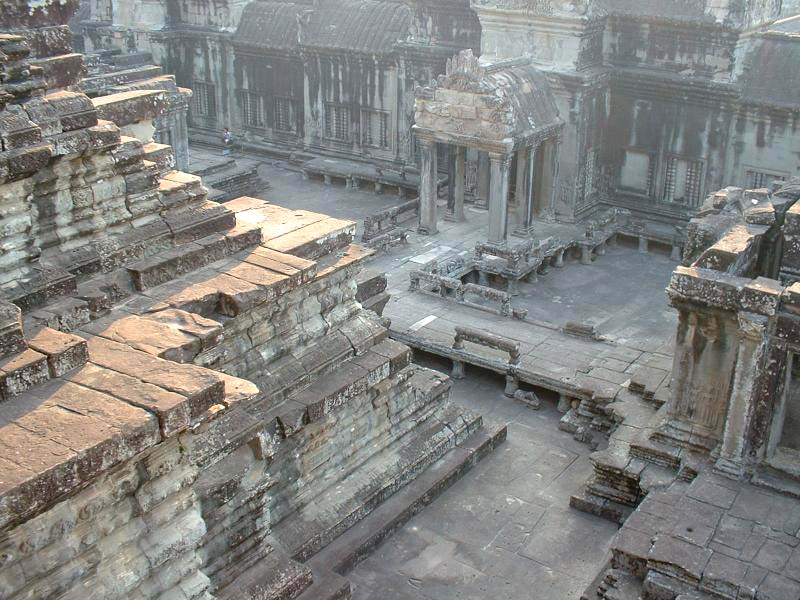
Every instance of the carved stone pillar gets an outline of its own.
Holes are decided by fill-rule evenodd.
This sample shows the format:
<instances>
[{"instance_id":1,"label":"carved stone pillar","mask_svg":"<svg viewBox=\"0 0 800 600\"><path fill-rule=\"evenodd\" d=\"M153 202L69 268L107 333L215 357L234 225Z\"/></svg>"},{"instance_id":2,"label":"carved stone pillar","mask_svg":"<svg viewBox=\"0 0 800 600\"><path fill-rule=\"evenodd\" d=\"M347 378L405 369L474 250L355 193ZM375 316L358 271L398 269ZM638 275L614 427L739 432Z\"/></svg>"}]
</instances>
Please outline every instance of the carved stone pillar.
<instances>
[{"instance_id":1,"label":"carved stone pillar","mask_svg":"<svg viewBox=\"0 0 800 600\"><path fill-rule=\"evenodd\" d=\"M491 243L503 243L507 242L508 216L509 165L509 156L491 153L490 157L491 173L489 203L489 213L488 238Z\"/></svg>"},{"instance_id":2,"label":"carved stone pillar","mask_svg":"<svg viewBox=\"0 0 800 600\"><path fill-rule=\"evenodd\" d=\"M758 375L763 370L759 368L768 352L767 343L767 334L768 318L764 316L750 313L740 313L738 317L739 321L738 346L736 366L718 460L716 465L718 469L735 476L742 476L748 469L750 461L748 455L749 445L747 441L751 422L756 412L755 405L758 399Z\"/></svg>"},{"instance_id":3,"label":"carved stone pillar","mask_svg":"<svg viewBox=\"0 0 800 600\"><path fill-rule=\"evenodd\" d=\"M535 193L536 177L537 148L522 148L517 157L517 188L516 225L515 234L526 238L533 233L533 205ZM520 181L520 169L523 169L522 181Z\"/></svg>"},{"instance_id":4,"label":"carved stone pillar","mask_svg":"<svg viewBox=\"0 0 800 600\"><path fill-rule=\"evenodd\" d=\"M452 216L454 212L455 194L456 146L448 145L447 160L448 185L447 208L447 214Z\"/></svg>"},{"instance_id":5,"label":"carved stone pillar","mask_svg":"<svg viewBox=\"0 0 800 600\"><path fill-rule=\"evenodd\" d=\"M521 236L527 236L533 233L534 210L536 178L536 168L538 147L526 149L526 165L525 188L524 194L517 202L517 230L514 232Z\"/></svg>"},{"instance_id":6,"label":"carved stone pillar","mask_svg":"<svg viewBox=\"0 0 800 600\"><path fill-rule=\"evenodd\" d=\"M528 157L528 151L527 147L520 147L516 153L516 170L515 193L515 204L517 208L521 207L525 197L526 197L526 183Z\"/></svg>"},{"instance_id":7,"label":"carved stone pillar","mask_svg":"<svg viewBox=\"0 0 800 600\"><path fill-rule=\"evenodd\" d=\"M456 146L452 148L455 156L454 161L454 171L452 175L454 182L454 196L453 217L455 221L465 221L464 203L466 176L466 148L462 146Z\"/></svg>"},{"instance_id":8,"label":"carved stone pillar","mask_svg":"<svg viewBox=\"0 0 800 600\"><path fill-rule=\"evenodd\" d=\"M420 186L420 202L419 233L430 235L438 233L437 222L437 201L438 191L437 180L438 176L437 169L437 161L436 142L430 140L420 139L421 161Z\"/></svg>"},{"instance_id":9,"label":"carved stone pillar","mask_svg":"<svg viewBox=\"0 0 800 600\"><path fill-rule=\"evenodd\" d=\"M477 187L475 195L475 205L485 209L488 205L489 192L490 184L490 162L487 152L478 151L477 181Z\"/></svg>"},{"instance_id":10,"label":"carved stone pillar","mask_svg":"<svg viewBox=\"0 0 800 600\"><path fill-rule=\"evenodd\" d=\"M675 444L701 450L712 450L721 439L726 419L732 380L738 352L738 325L735 314L723 311L708 311L688 305L680 305L678 329L671 387L672 395L667 407L667 420L658 432L658 437L664 437Z\"/></svg>"}]
</instances>

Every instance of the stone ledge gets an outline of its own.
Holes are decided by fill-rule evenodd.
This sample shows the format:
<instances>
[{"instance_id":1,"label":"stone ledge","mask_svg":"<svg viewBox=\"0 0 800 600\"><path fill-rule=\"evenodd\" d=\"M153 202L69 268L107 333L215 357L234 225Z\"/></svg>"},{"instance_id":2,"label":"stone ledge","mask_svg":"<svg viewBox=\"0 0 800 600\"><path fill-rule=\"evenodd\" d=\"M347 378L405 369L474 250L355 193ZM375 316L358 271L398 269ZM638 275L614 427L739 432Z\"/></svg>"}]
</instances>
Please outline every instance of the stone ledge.
<instances>
[{"instance_id":1,"label":"stone ledge","mask_svg":"<svg viewBox=\"0 0 800 600\"><path fill-rule=\"evenodd\" d=\"M100 119L111 121L120 127L137 123L146 120L151 120L160 115L164 108L164 91L136 90L134 91L120 92L92 99L95 108Z\"/></svg>"},{"instance_id":2,"label":"stone ledge","mask_svg":"<svg viewBox=\"0 0 800 600\"><path fill-rule=\"evenodd\" d=\"M46 380L49 359L56 358L58 370L69 366L72 370L60 379L52 379L25 391L9 402L0 404L0 464L3 474L0 483L0 527L6 527L31 517L66 495L84 487L102 473L148 448L197 424L217 418L225 409L255 396L259 390L250 382L191 365L182 365L159 359L119 343L98 338L87 340L46 329L32 338L31 344L49 354L26 350L33 358L26 363L39 365ZM77 368L73 359L80 361L88 349L89 363Z\"/></svg>"},{"instance_id":3,"label":"stone ledge","mask_svg":"<svg viewBox=\"0 0 800 600\"><path fill-rule=\"evenodd\" d=\"M2 481L0 485L0 527L4 528L31 517L60 498L85 486L101 473L161 441L157 420L149 413L108 395L65 381L53 380L3 406L0 413L0 450L4 463Z\"/></svg>"},{"instance_id":4,"label":"stone ledge","mask_svg":"<svg viewBox=\"0 0 800 600\"><path fill-rule=\"evenodd\" d=\"M363 519L310 559L307 563L314 575L314 583L300 596L298 600L330 600L349 597L349 583L342 577L372 552L380 544L464 475L490 452L505 440L507 432L506 425L481 428L429 467L418 477L392 496ZM346 585L348 595L339 595Z\"/></svg>"}]
</instances>

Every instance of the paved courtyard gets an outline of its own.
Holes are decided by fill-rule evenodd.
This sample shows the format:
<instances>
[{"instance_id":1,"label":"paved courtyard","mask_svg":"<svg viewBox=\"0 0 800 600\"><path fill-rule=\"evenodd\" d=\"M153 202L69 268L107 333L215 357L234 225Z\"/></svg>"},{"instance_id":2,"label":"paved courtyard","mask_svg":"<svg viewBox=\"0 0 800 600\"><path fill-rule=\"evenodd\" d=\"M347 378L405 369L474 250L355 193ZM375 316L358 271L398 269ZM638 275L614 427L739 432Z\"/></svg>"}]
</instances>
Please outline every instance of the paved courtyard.
<instances>
[{"instance_id":1,"label":"paved courtyard","mask_svg":"<svg viewBox=\"0 0 800 600\"><path fill-rule=\"evenodd\" d=\"M537 412L504 396L502 378L468 367L467 378L454 382L452 396L459 403L482 414L487 421L508 423L508 439L503 445L390 538L350 574L354 599L550 599L578 598L607 559L608 546L617 526L568 507L571 494L580 493L592 470L589 448L558 429L557 395L540 389L543 405ZM523 284L513 304L528 309L528 320L522 322L408 290L408 273L430 259L468 252L486 235L486 211L468 207L466 224L441 221L438 236L409 235L409 243L377 254L369 266L386 273L392 298L383 314L392 320L392 331L401 337L409 333L446 345L451 343L454 327L464 324L519 340L525 369L558 387L579 388L591 380L616 387L623 384L641 364L666 375L671 366L671 340L676 318L663 292L676 263L660 253L641 254L634 248L619 244L587 266L570 257L562 269L552 269L532 284ZM263 197L278 205L326 213L336 217L356 220L402 202L396 196L309 181L280 162L264 161L258 174L271 185ZM594 325L606 341L569 337L559 330L569 320ZM574 226L538 223L537 236L565 238L581 234ZM432 366L448 372L449 361L437 360Z\"/></svg>"},{"instance_id":2,"label":"paved courtyard","mask_svg":"<svg viewBox=\"0 0 800 600\"><path fill-rule=\"evenodd\" d=\"M353 600L472 599L516 600L578 598L607 558L608 545L617 529L614 524L569 508L569 495L579 491L591 471L588 448L557 429L560 416L553 402L545 402L538 412L503 396L501 379L472 370L466 379L454 382L452 396L457 402L483 414L485 419L508 423L508 440L394 535L348 575L353 585Z\"/></svg>"}]
</instances>

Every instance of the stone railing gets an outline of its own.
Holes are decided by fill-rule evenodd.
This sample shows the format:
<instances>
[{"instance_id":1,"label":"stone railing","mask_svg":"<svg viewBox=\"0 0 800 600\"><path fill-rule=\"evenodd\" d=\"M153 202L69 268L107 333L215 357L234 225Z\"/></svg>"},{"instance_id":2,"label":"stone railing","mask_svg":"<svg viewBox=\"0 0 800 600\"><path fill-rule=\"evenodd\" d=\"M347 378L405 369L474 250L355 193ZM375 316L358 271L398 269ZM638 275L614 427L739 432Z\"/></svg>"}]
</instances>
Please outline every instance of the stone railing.
<instances>
[{"instance_id":1,"label":"stone railing","mask_svg":"<svg viewBox=\"0 0 800 600\"><path fill-rule=\"evenodd\" d=\"M445 298L449 297L453 295L458 296L463 285L459 279L452 278L422 270L415 270L410 273L410 291L419 291L436 295Z\"/></svg>"},{"instance_id":2,"label":"stone railing","mask_svg":"<svg viewBox=\"0 0 800 600\"><path fill-rule=\"evenodd\" d=\"M362 241L372 246L377 245L386 245L397 241L404 242L407 234L405 230L399 230L398 225L400 221L410 217L418 211L419 205L419 200L415 199L368 216L364 220L364 232L362 236Z\"/></svg>"},{"instance_id":3,"label":"stone railing","mask_svg":"<svg viewBox=\"0 0 800 600\"><path fill-rule=\"evenodd\" d=\"M454 340L453 349L464 350L464 342L470 342L497 350L507 352L509 356L508 361L509 365L515 366L519 364L521 358L520 343L497 335L478 330L465 327L456 327Z\"/></svg>"},{"instance_id":4,"label":"stone railing","mask_svg":"<svg viewBox=\"0 0 800 600\"><path fill-rule=\"evenodd\" d=\"M459 303L491 311L507 317L513 316L511 304L511 294L504 291L472 283L467 283L460 286L456 291L456 296ZM478 303L472 302L466 299L466 295L478 295L481 299L500 304L496 310Z\"/></svg>"},{"instance_id":5,"label":"stone railing","mask_svg":"<svg viewBox=\"0 0 800 600\"><path fill-rule=\"evenodd\" d=\"M514 398L523 402L536 409L541 405L537 396L532 392L524 391L519 389L519 376L518 371L521 359L521 350L519 342L490 333L465 327L456 327L452 349L459 352L465 352L464 342L469 342L477 345L507 353L508 357L506 364L506 383L504 394L508 397ZM451 376L455 379L462 379L465 375L465 362L454 358Z\"/></svg>"},{"instance_id":6,"label":"stone railing","mask_svg":"<svg viewBox=\"0 0 800 600\"><path fill-rule=\"evenodd\" d=\"M524 320L527 315L527 310L513 308L511 304L511 293L472 283L462 283L459 279L422 270L415 270L410 273L410 290L429 294L448 299L454 299L457 303L504 316ZM495 307L470 300L468 296L477 296L482 299L498 305Z\"/></svg>"}]
</instances>

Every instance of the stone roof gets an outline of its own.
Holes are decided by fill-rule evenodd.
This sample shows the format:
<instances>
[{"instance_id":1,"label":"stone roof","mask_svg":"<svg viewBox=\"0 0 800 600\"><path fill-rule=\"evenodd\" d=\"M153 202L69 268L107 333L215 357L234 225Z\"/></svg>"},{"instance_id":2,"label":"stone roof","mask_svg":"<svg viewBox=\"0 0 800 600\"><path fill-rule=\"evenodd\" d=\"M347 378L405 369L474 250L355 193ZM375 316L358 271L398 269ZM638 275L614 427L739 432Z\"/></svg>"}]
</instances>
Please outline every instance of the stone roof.
<instances>
[{"instance_id":1,"label":"stone roof","mask_svg":"<svg viewBox=\"0 0 800 600\"><path fill-rule=\"evenodd\" d=\"M245 8L234 41L239 45L263 49L289 50L303 48L380 54L392 52L397 43L407 38L413 19L413 14L410 8L402 3L370 0L322 0L316 8L294 2L254 1Z\"/></svg>"},{"instance_id":2,"label":"stone roof","mask_svg":"<svg viewBox=\"0 0 800 600\"><path fill-rule=\"evenodd\" d=\"M298 47L297 22L297 16L301 8L293 3L285 3L256 1L247 5L243 11L241 20L234 38L236 43L259 48L280 49L292 49Z\"/></svg>"},{"instance_id":3,"label":"stone roof","mask_svg":"<svg viewBox=\"0 0 800 600\"><path fill-rule=\"evenodd\" d=\"M755 42L749 53L744 57L742 74L739 81L742 89L742 100L746 102L789 108L795 111L800 103L800 74L797 69L800 59L800 37L797 33L800 29L800 16L778 22L768 32Z\"/></svg>"},{"instance_id":4,"label":"stone roof","mask_svg":"<svg viewBox=\"0 0 800 600\"><path fill-rule=\"evenodd\" d=\"M602 12L610 14L646 17L662 17L677 20L703 18L707 18L705 7L705 2L699 2L695 0L597 0L594 4L594 12Z\"/></svg>"},{"instance_id":5,"label":"stone roof","mask_svg":"<svg viewBox=\"0 0 800 600\"><path fill-rule=\"evenodd\" d=\"M418 133L431 135L440 141L458 143L469 146L493 146L497 152L519 143L533 143L551 136L562 124L546 75L525 61L493 65L488 67L482 66L468 49L447 62L447 74L439 77L432 87L417 90L415 126Z\"/></svg>"}]
</instances>

